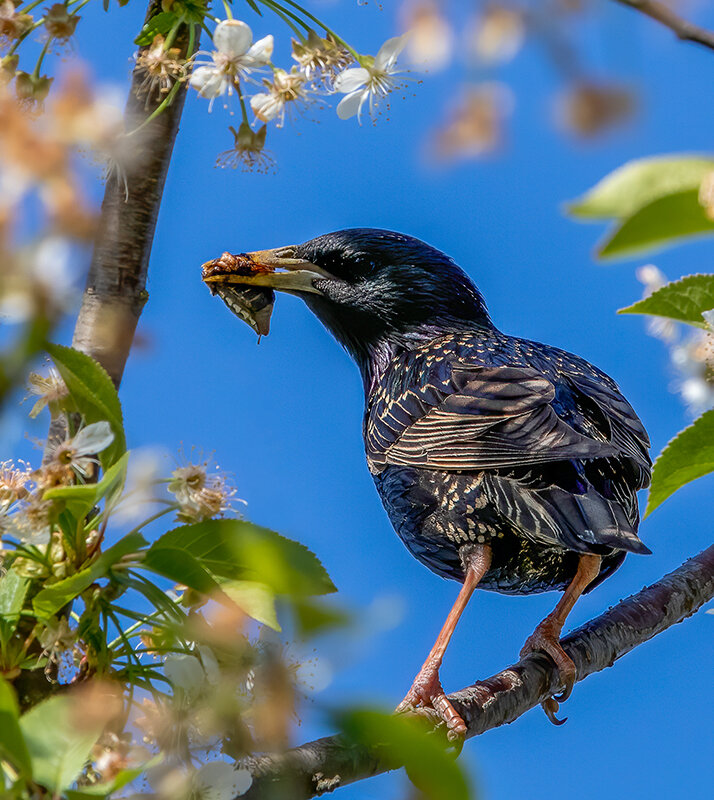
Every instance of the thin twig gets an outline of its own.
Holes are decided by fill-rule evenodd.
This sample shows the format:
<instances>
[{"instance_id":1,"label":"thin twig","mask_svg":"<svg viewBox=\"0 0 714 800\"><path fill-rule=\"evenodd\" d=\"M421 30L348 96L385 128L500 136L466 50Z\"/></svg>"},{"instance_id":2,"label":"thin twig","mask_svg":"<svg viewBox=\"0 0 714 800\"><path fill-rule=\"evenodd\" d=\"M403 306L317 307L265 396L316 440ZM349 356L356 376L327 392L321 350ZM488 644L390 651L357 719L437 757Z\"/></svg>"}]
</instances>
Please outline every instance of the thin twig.
<instances>
[{"instance_id":1,"label":"thin twig","mask_svg":"<svg viewBox=\"0 0 714 800\"><path fill-rule=\"evenodd\" d=\"M576 665L578 680L604 669L631 650L691 615L714 596L714 544L656 583L623 601L599 617L579 628L563 640L563 646ZM253 783L243 800L303 800L383 772L395 765L387 766L375 751L348 743L338 735L315 741L281 754L252 758L244 764L253 774ZM557 671L549 659L539 654L533 654L492 677L451 695L450 699L468 725L467 739L511 722L559 690Z\"/></svg>"},{"instance_id":2,"label":"thin twig","mask_svg":"<svg viewBox=\"0 0 714 800\"><path fill-rule=\"evenodd\" d=\"M620 4L634 9L659 22L671 30L680 40L693 42L714 50L714 33L708 30L693 24L678 15L666 4L657 0L614 0Z\"/></svg>"}]
</instances>

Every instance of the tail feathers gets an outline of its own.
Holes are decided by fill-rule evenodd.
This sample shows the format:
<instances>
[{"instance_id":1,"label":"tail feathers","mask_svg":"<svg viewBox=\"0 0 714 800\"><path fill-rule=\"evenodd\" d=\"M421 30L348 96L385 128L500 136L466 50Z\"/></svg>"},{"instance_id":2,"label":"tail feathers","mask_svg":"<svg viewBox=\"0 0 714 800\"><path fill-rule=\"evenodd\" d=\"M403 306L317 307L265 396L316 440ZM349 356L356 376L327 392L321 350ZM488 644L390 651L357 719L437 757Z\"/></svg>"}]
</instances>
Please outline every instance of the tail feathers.
<instances>
[{"instance_id":1,"label":"tail feathers","mask_svg":"<svg viewBox=\"0 0 714 800\"><path fill-rule=\"evenodd\" d=\"M618 502L605 499L591 487L585 494L579 495L555 488L541 494L551 516L561 530L562 542L571 548L585 552L598 552L602 546L640 554L652 553L638 537L633 525Z\"/></svg>"},{"instance_id":2,"label":"tail feathers","mask_svg":"<svg viewBox=\"0 0 714 800\"><path fill-rule=\"evenodd\" d=\"M554 486L544 489L533 489L525 487L517 481L499 476L486 474L482 485L491 503L507 518L517 525L524 535L536 543L548 546L558 546L578 552L602 553L605 548L644 554L652 552L639 540L636 531L637 519L631 520L619 502L605 498L590 485L582 495Z\"/></svg>"},{"instance_id":3,"label":"tail feathers","mask_svg":"<svg viewBox=\"0 0 714 800\"><path fill-rule=\"evenodd\" d=\"M639 554L650 554L651 552L639 538L631 523L620 504L604 498L593 488L589 488L585 495L570 495L577 506L581 517L581 527L577 534L578 538L587 544L602 545Z\"/></svg>"}]
</instances>

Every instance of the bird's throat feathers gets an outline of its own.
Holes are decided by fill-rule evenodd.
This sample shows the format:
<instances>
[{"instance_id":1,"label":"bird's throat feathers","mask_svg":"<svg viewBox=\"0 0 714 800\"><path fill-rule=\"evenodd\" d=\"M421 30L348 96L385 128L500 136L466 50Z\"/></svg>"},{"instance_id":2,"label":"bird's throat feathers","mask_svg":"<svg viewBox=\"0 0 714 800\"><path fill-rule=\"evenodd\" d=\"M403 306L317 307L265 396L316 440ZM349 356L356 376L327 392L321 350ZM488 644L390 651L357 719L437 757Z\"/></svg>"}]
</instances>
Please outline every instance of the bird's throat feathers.
<instances>
[{"instance_id":1,"label":"bird's throat feathers","mask_svg":"<svg viewBox=\"0 0 714 800\"><path fill-rule=\"evenodd\" d=\"M366 392L399 353L417 348L446 334L483 328L493 328L485 303L477 289L469 281L467 302L458 302L455 309L445 306L442 298L436 300L432 297L418 297L419 292L411 291L408 303L393 304L390 297L376 294L355 305L315 296L304 297L305 302L352 357L360 370Z\"/></svg>"}]
</instances>

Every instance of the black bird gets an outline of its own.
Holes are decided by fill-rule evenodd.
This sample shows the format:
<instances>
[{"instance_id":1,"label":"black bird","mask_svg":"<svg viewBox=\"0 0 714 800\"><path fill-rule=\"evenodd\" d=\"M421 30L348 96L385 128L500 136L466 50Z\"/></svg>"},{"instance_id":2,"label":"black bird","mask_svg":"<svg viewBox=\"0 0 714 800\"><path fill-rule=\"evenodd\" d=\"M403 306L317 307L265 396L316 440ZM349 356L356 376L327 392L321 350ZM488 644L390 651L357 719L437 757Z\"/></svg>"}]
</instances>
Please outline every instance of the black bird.
<instances>
[{"instance_id":1,"label":"black bird","mask_svg":"<svg viewBox=\"0 0 714 800\"><path fill-rule=\"evenodd\" d=\"M551 720L575 683L575 667L558 642L566 618L580 594L591 590L620 566L627 552L650 553L637 536L639 514L636 492L649 484L651 465L647 432L613 380L584 359L554 347L506 335L493 325L482 296L467 275L445 254L410 236L376 229L351 229L324 235L298 245L236 256L257 267L254 274L212 274L205 282L267 287L299 295L353 358L361 371L365 393L364 439L368 465L389 518L410 553L437 574L464 584L435 644L401 706L433 705L456 736L467 728L444 694L438 673L450 636L475 587L513 595L563 589L562 598L525 644L522 655L538 649L550 655L560 672L563 693L543 704Z\"/></svg>"}]
</instances>

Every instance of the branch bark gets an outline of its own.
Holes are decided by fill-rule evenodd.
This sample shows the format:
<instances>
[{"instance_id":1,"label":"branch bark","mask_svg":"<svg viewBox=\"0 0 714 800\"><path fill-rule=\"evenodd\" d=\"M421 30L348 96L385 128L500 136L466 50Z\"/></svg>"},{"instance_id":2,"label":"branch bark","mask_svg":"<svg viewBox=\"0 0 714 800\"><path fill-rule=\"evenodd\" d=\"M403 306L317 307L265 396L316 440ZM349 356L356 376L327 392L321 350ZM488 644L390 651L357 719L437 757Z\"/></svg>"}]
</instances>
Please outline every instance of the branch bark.
<instances>
[{"instance_id":1,"label":"branch bark","mask_svg":"<svg viewBox=\"0 0 714 800\"><path fill-rule=\"evenodd\" d=\"M562 641L565 650L576 664L578 681L609 666L631 650L691 615L714 596L714 544L656 583L623 601L605 613L574 631ZM253 774L253 783L243 800L263 800L279 798L303 800L383 772L390 768L381 760L377 751L351 744L339 736L331 736L314 741L283 753L251 758L243 764ZM557 670L546 656L533 654L492 677L448 696L468 726L467 739L511 722L559 690Z\"/></svg>"},{"instance_id":2,"label":"branch bark","mask_svg":"<svg viewBox=\"0 0 714 800\"><path fill-rule=\"evenodd\" d=\"M614 0L620 4L631 8L655 20L671 30L680 40L693 42L714 50L714 33L708 30L693 24L679 16L666 4L657 0Z\"/></svg>"},{"instance_id":3,"label":"branch bark","mask_svg":"<svg viewBox=\"0 0 714 800\"><path fill-rule=\"evenodd\" d=\"M136 152L124 175L112 174L107 181L98 232L86 287L74 332L73 346L91 356L105 368L116 385L120 383L140 315L147 298L146 286L149 258L165 181L185 99L186 84L180 86L171 104L135 136ZM136 96L143 77L135 67L125 112L126 129L131 131L143 124L157 107L159 102L153 101L147 106ZM183 25L174 43L184 57L188 56L188 28ZM161 0L151 0L147 12L147 20L161 10ZM193 51L199 46L197 34Z\"/></svg>"}]
</instances>

